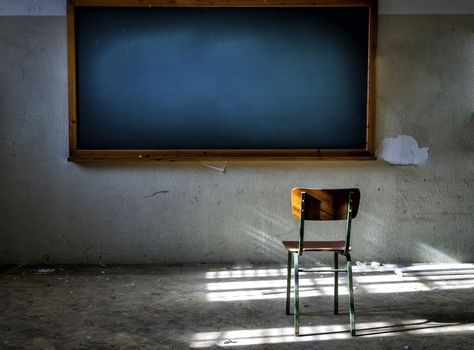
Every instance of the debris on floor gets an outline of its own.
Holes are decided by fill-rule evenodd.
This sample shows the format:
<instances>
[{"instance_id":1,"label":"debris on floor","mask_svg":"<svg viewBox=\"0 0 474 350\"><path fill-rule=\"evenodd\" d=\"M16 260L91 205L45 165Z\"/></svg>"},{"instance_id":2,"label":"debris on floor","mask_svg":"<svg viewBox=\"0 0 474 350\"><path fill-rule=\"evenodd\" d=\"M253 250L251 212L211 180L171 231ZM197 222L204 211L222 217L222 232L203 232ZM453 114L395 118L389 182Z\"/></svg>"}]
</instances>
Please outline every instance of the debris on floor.
<instances>
[{"instance_id":1,"label":"debris on floor","mask_svg":"<svg viewBox=\"0 0 474 350\"><path fill-rule=\"evenodd\" d=\"M372 261L369 265L367 262L363 262L357 261L356 262L355 270L361 272L377 271L381 272L385 271L384 269L384 265L378 262L374 261Z\"/></svg>"},{"instance_id":2,"label":"debris on floor","mask_svg":"<svg viewBox=\"0 0 474 350\"><path fill-rule=\"evenodd\" d=\"M328 274L302 274L300 281L301 330L303 336L294 337L293 316L285 314L286 284L286 266L277 265L236 268L232 265L152 265L138 266L130 265L102 267L98 265L13 266L5 269L0 276L0 349L5 350L28 349L145 349L211 349L232 347L258 350L311 349L331 350L339 348L354 350L472 349L474 336L474 314L469 306L474 304L474 273L448 274L439 275L434 266L432 275L400 279L393 270L401 265L383 263L384 272L374 271L370 261L364 264L367 271L360 272L354 261L356 271L355 296L357 337L352 337L349 331L347 285L341 275L340 314L334 315L333 276ZM36 271L54 267L54 273L40 274Z\"/></svg>"}]
</instances>

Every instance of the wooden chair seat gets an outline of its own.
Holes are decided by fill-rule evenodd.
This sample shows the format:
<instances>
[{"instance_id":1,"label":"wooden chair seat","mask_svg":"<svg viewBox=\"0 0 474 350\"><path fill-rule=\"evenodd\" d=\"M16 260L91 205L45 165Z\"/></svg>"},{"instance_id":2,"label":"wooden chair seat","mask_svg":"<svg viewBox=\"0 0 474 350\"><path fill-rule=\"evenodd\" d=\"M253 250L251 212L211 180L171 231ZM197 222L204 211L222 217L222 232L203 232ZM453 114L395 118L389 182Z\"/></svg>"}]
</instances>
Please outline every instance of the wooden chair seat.
<instances>
[{"instance_id":1,"label":"wooden chair seat","mask_svg":"<svg viewBox=\"0 0 474 350\"><path fill-rule=\"evenodd\" d=\"M345 248L345 241L341 240L342 241L304 241L303 246L303 251L322 251L343 253ZM299 241L282 241L282 242L286 249L290 252L297 252L298 250ZM351 247L348 248L351 250Z\"/></svg>"}]
</instances>

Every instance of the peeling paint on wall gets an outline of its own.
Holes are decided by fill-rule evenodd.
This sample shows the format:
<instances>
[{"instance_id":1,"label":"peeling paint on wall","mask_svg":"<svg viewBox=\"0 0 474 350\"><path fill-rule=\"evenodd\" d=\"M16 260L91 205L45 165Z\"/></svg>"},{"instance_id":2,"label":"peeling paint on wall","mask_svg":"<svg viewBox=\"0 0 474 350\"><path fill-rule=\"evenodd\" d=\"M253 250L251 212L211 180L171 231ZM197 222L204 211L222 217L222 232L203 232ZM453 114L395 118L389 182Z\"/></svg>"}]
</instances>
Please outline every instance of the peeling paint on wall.
<instances>
[{"instance_id":1,"label":"peeling paint on wall","mask_svg":"<svg viewBox=\"0 0 474 350\"><path fill-rule=\"evenodd\" d=\"M417 141L412 136L406 135L399 135L395 138L387 138L383 139L379 147L378 154L379 157L389 163L395 165L416 165L424 163L428 158L428 147L419 148Z\"/></svg>"}]
</instances>

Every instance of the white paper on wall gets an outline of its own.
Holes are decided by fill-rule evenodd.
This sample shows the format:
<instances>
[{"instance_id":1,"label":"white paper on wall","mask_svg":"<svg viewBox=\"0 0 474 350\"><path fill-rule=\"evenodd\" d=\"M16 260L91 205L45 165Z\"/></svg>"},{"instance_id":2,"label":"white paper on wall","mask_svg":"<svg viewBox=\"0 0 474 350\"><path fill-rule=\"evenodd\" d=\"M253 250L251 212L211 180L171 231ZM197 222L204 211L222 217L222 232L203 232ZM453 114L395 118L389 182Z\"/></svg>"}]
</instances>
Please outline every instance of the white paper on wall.
<instances>
[{"instance_id":1,"label":"white paper on wall","mask_svg":"<svg viewBox=\"0 0 474 350\"><path fill-rule=\"evenodd\" d=\"M221 172L225 172L225 169L227 165L227 161L204 161L200 163L207 167Z\"/></svg>"},{"instance_id":2,"label":"white paper on wall","mask_svg":"<svg viewBox=\"0 0 474 350\"><path fill-rule=\"evenodd\" d=\"M426 161L428 157L428 147L419 148L417 141L412 136L406 135L399 135L395 138L385 138L379 146L378 152L378 156L390 164L399 165L415 165L420 164Z\"/></svg>"}]
</instances>

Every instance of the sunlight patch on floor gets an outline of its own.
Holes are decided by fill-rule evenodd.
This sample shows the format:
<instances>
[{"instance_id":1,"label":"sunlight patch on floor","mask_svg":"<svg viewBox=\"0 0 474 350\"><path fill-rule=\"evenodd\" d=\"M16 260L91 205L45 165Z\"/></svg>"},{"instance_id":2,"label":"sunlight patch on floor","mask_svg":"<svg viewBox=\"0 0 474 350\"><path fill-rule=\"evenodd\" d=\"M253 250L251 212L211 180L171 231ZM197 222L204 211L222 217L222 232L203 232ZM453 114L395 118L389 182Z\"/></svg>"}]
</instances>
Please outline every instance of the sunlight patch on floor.
<instances>
[{"instance_id":1,"label":"sunlight patch on floor","mask_svg":"<svg viewBox=\"0 0 474 350\"><path fill-rule=\"evenodd\" d=\"M286 276L287 270L285 267L280 269L234 269L214 271L210 271L205 274L205 279L220 279L243 278L266 277L277 277Z\"/></svg>"},{"instance_id":2,"label":"sunlight patch on floor","mask_svg":"<svg viewBox=\"0 0 474 350\"><path fill-rule=\"evenodd\" d=\"M437 290L474 289L474 273L467 273L455 275L431 275L402 277L392 272L390 273L360 273L354 276L354 289L364 293L376 294L393 293L427 292ZM250 273L251 270L247 270L248 274L239 278L235 277L227 281L221 279L217 282L206 283L206 297L208 301L228 301L276 299L286 299L286 278L271 279L265 278L258 279L259 274L268 277L276 272L270 269L268 276L263 270L255 270L256 273ZM332 296L334 291L333 276L325 274L310 274L302 273L300 279L300 297ZM342 273L339 282L339 294L343 296L348 294L345 277ZM310 277L315 275L319 277Z\"/></svg>"},{"instance_id":3,"label":"sunlight patch on floor","mask_svg":"<svg viewBox=\"0 0 474 350\"><path fill-rule=\"evenodd\" d=\"M352 339L347 325L325 325L323 326L301 327L300 331L302 335L298 337L294 336L294 327L245 330L238 330L218 332L206 332L196 333L191 336L190 348L202 348L216 346L223 347L252 346L250 345L304 342L314 341L345 340ZM431 322L420 320L409 320L395 324L384 322L360 323L357 326L359 337L385 337L396 336L402 332L413 335L470 333L474 333L474 324L441 323Z\"/></svg>"}]
</instances>

